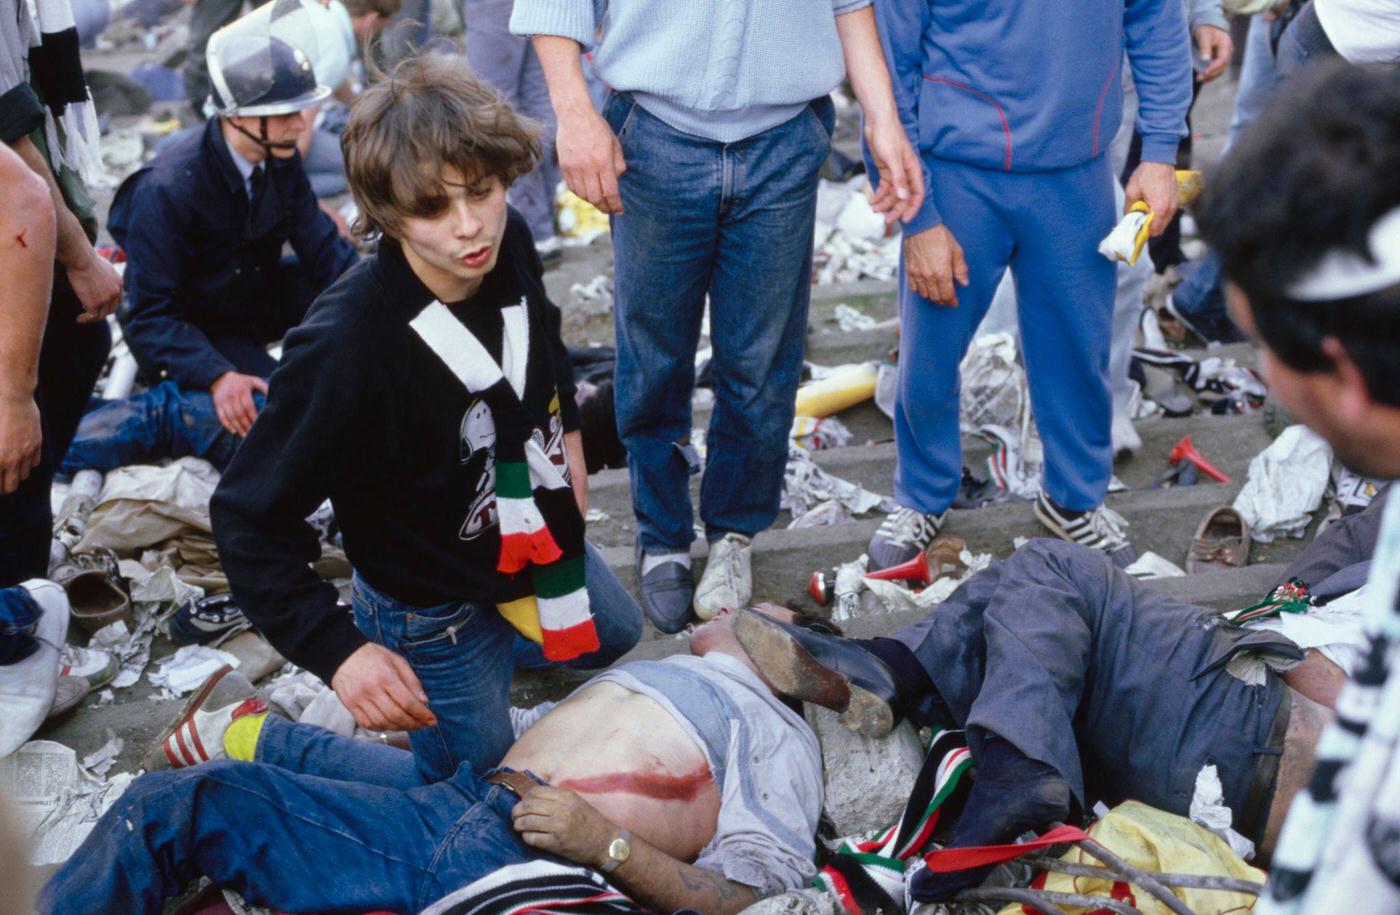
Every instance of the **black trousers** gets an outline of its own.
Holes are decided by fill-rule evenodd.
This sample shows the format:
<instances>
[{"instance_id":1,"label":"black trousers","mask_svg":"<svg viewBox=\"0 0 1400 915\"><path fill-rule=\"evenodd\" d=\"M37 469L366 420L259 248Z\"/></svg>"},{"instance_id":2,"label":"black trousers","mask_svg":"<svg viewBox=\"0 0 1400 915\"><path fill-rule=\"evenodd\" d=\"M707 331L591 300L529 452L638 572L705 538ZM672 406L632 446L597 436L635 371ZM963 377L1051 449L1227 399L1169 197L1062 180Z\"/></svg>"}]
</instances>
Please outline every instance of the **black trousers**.
<instances>
[{"instance_id":1,"label":"black trousers","mask_svg":"<svg viewBox=\"0 0 1400 915\"><path fill-rule=\"evenodd\" d=\"M0 496L0 588L46 574L52 531L50 492L53 474L74 435L110 349L110 334L106 323L78 324L76 318L83 310L61 266L56 264L52 299L40 356L35 399L41 414L43 442L41 463L13 494Z\"/></svg>"}]
</instances>

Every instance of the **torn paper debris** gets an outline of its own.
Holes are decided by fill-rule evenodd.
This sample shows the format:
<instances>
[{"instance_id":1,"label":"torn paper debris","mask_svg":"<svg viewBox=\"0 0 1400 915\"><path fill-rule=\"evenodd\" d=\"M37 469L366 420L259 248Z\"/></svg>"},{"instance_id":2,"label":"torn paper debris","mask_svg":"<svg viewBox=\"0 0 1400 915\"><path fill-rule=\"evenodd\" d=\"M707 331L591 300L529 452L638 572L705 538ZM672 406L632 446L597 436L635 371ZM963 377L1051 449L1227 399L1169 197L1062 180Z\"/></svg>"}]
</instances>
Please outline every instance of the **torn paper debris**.
<instances>
[{"instance_id":1,"label":"torn paper debris","mask_svg":"<svg viewBox=\"0 0 1400 915\"><path fill-rule=\"evenodd\" d=\"M962 430L968 434L977 434L980 428L989 424L1012 429L1019 427L1028 402L1028 392L1024 370L1019 365L1016 340L1008 333L982 334L973 340L960 366L960 403Z\"/></svg>"},{"instance_id":2,"label":"torn paper debris","mask_svg":"<svg viewBox=\"0 0 1400 915\"><path fill-rule=\"evenodd\" d=\"M787 525L787 529L797 529L836 525L851 520L851 513L842 505L836 501L820 502L812 508L797 516Z\"/></svg>"},{"instance_id":3,"label":"torn paper debris","mask_svg":"<svg viewBox=\"0 0 1400 915\"><path fill-rule=\"evenodd\" d=\"M992 557L989 553L973 553L965 549L960 552L960 559L967 567L966 571L955 577L951 576L940 578L921 590L915 591L903 582L866 578L864 584L879 600L887 612L899 612L909 610L928 610L945 600L967 579L991 565Z\"/></svg>"},{"instance_id":4,"label":"torn paper debris","mask_svg":"<svg viewBox=\"0 0 1400 915\"><path fill-rule=\"evenodd\" d=\"M1184 577L1186 573L1178 566L1152 551L1145 551L1137 559L1124 570L1128 574L1141 580L1156 579L1176 577Z\"/></svg>"},{"instance_id":5,"label":"torn paper debris","mask_svg":"<svg viewBox=\"0 0 1400 915\"><path fill-rule=\"evenodd\" d=\"M879 322L873 317L856 308L845 303L835 305L833 316L841 331L846 332L871 330L877 327Z\"/></svg>"},{"instance_id":6,"label":"torn paper debris","mask_svg":"<svg viewBox=\"0 0 1400 915\"><path fill-rule=\"evenodd\" d=\"M1207 764L1198 773L1194 789L1194 794L1189 807L1189 819L1225 840L1235 854L1245 861L1252 860L1255 850L1254 843L1237 832L1232 827L1232 811L1224 802L1222 785L1216 764Z\"/></svg>"},{"instance_id":7,"label":"torn paper debris","mask_svg":"<svg viewBox=\"0 0 1400 915\"><path fill-rule=\"evenodd\" d=\"M201 645L189 645L179 648L174 655L161 659L159 669L147 675L153 685L167 688L179 696L197 687L223 666L227 665L237 669L240 665L239 659L231 653Z\"/></svg>"},{"instance_id":8,"label":"torn paper debris","mask_svg":"<svg viewBox=\"0 0 1400 915\"><path fill-rule=\"evenodd\" d=\"M1250 461L1247 481L1232 505L1249 524L1254 541L1269 542L1280 537L1302 537L1313 511L1319 507L1329 482L1332 457L1331 449L1323 439L1302 425L1294 425L1284 430L1274 442Z\"/></svg>"},{"instance_id":9,"label":"torn paper debris","mask_svg":"<svg viewBox=\"0 0 1400 915\"><path fill-rule=\"evenodd\" d=\"M784 476L781 506L795 516L803 514L822 502L835 501L856 516L877 508L886 513L896 508L892 499L869 491L858 485L835 476L820 468L813 460L810 453L799 447L791 446Z\"/></svg>"},{"instance_id":10,"label":"torn paper debris","mask_svg":"<svg viewBox=\"0 0 1400 915\"><path fill-rule=\"evenodd\" d=\"M107 733L108 741L100 748L82 759L81 766L99 777L105 776L115 763L125 746L125 741L117 736L109 729Z\"/></svg>"},{"instance_id":11,"label":"torn paper debris","mask_svg":"<svg viewBox=\"0 0 1400 915\"><path fill-rule=\"evenodd\" d=\"M99 817L120 797L134 777L127 772L106 780L81 768L74 750L53 741L30 741L8 757L0 760L0 793L9 795L18 809L21 826L28 834L29 863L36 866L57 864L67 860L86 837Z\"/></svg>"}]
</instances>

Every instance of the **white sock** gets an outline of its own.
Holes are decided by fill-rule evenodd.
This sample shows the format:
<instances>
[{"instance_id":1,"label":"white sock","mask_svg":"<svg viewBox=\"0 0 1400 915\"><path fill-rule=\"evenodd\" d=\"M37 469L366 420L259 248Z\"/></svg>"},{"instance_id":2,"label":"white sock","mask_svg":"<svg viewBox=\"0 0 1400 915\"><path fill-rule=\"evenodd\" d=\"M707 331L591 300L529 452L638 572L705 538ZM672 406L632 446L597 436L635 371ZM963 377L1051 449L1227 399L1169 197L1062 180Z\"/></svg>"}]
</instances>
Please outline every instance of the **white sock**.
<instances>
[{"instance_id":1,"label":"white sock","mask_svg":"<svg viewBox=\"0 0 1400 915\"><path fill-rule=\"evenodd\" d=\"M691 558L688 551L659 554L651 554L643 553L642 564L640 572L643 576L664 563L675 562L688 569L691 567Z\"/></svg>"}]
</instances>

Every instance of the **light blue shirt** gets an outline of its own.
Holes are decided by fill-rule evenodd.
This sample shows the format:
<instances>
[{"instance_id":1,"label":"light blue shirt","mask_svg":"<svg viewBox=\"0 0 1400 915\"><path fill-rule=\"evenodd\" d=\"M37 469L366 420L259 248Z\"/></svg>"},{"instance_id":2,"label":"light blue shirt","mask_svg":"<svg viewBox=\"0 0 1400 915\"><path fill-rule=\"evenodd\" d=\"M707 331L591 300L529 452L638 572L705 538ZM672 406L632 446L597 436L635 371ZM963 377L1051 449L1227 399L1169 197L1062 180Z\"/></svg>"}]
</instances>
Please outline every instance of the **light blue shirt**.
<instances>
[{"instance_id":1,"label":"light blue shirt","mask_svg":"<svg viewBox=\"0 0 1400 915\"><path fill-rule=\"evenodd\" d=\"M844 59L835 24L836 17L869 6L872 0L689 0L663 3L656 0L516 0L510 26L516 35L554 35L573 39L586 49L596 48L592 67L600 80L618 91L631 92L647 111L678 130L721 143L735 142L775 126L795 116L813 100L829 94L845 76Z\"/></svg>"},{"instance_id":2,"label":"light blue shirt","mask_svg":"<svg viewBox=\"0 0 1400 915\"><path fill-rule=\"evenodd\" d=\"M243 179L246 194L251 202L253 191L252 182L253 174L258 170L263 167L262 163L253 163L244 158L233 146L225 141L233 163Z\"/></svg>"}]
</instances>

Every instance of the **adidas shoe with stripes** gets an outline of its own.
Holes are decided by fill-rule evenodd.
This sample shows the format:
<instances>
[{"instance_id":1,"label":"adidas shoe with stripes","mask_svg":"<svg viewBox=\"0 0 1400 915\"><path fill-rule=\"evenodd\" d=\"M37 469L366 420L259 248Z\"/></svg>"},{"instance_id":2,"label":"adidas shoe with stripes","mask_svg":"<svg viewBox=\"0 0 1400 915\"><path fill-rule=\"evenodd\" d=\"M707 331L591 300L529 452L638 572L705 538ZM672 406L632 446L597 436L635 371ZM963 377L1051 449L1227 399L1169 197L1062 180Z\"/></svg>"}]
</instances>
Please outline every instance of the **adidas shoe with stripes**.
<instances>
[{"instance_id":1,"label":"adidas shoe with stripes","mask_svg":"<svg viewBox=\"0 0 1400 915\"><path fill-rule=\"evenodd\" d=\"M921 552L927 550L938 534L947 516L947 510L939 514L925 514L912 509L898 507L886 517L870 540L866 551L869 558L868 571L873 572L899 565L914 558Z\"/></svg>"},{"instance_id":2,"label":"adidas shoe with stripes","mask_svg":"<svg viewBox=\"0 0 1400 915\"><path fill-rule=\"evenodd\" d=\"M1117 567L1126 568L1137 559L1136 551L1126 534L1128 523L1122 516L1102 505L1087 511L1073 511L1059 507L1041 491L1034 502L1034 514L1043 525L1058 537L1106 553Z\"/></svg>"},{"instance_id":3,"label":"adidas shoe with stripes","mask_svg":"<svg viewBox=\"0 0 1400 915\"><path fill-rule=\"evenodd\" d=\"M268 712L268 707L249 680L229 666L224 666L213 674L191 697L175 720L151 746L141 764L148 771L182 768L226 757L222 738L232 722L245 716Z\"/></svg>"}]
</instances>

